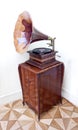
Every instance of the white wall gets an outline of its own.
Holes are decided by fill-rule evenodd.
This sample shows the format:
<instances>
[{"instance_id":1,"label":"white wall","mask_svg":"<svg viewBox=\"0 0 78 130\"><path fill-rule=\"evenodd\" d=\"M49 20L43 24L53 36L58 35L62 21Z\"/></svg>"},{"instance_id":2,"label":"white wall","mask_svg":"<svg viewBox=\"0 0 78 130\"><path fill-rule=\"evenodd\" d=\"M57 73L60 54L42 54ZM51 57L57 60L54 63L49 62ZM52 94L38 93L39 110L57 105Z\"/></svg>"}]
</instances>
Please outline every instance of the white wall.
<instances>
[{"instance_id":1,"label":"white wall","mask_svg":"<svg viewBox=\"0 0 78 130\"><path fill-rule=\"evenodd\" d=\"M78 106L78 93L77 95L78 89L78 50L77 46L78 42L78 15L78 7L77 0L32 0L8 0L6 1L4 0L0 2L0 104L9 102L17 99L22 98L21 88L18 73L18 64L23 62L26 61L29 57L27 53L21 55L16 52L14 47L13 38L13 34L15 23L19 14L25 10L26 10L30 13L35 27L42 32L56 38L55 48L58 51L61 58L56 58L64 62L65 68L64 79L62 91L62 96L69 100L70 101L74 104ZM31 45L29 49L31 49L38 46L45 46L46 42L43 43L43 45L40 41L39 43L35 45Z\"/></svg>"}]
</instances>

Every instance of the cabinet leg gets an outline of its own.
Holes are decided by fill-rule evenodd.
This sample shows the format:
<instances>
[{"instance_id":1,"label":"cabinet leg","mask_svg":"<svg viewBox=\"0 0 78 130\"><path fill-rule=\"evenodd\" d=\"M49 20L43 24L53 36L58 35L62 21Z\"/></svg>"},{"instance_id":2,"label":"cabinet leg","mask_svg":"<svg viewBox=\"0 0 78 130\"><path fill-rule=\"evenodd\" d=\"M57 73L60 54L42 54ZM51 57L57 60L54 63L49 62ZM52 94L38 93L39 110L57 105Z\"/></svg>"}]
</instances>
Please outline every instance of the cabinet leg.
<instances>
[{"instance_id":1,"label":"cabinet leg","mask_svg":"<svg viewBox=\"0 0 78 130\"><path fill-rule=\"evenodd\" d=\"M60 100L60 104L62 104L62 97Z\"/></svg>"},{"instance_id":2,"label":"cabinet leg","mask_svg":"<svg viewBox=\"0 0 78 130\"><path fill-rule=\"evenodd\" d=\"M40 113L38 113L38 121L40 121Z\"/></svg>"},{"instance_id":3,"label":"cabinet leg","mask_svg":"<svg viewBox=\"0 0 78 130\"><path fill-rule=\"evenodd\" d=\"M62 99L60 99L58 103L60 104L58 105L62 105Z\"/></svg>"},{"instance_id":4,"label":"cabinet leg","mask_svg":"<svg viewBox=\"0 0 78 130\"><path fill-rule=\"evenodd\" d=\"M25 103L25 102L23 101L22 103L24 107Z\"/></svg>"}]
</instances>

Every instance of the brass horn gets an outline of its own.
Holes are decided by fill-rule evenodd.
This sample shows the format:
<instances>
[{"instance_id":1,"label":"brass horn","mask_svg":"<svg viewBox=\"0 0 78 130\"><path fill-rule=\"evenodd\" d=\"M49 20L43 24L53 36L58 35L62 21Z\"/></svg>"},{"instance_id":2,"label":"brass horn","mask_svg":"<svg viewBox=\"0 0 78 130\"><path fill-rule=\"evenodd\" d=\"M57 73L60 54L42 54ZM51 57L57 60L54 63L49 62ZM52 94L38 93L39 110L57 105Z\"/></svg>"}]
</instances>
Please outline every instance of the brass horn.
<instances>
[{"instance_id":1,"label":"brass horn","mask_svg":"<svg viewBox=\"0 0 78 130\"><path fill-rule=\"evenodd\" d=\"M23 29L22 31L25 36L25 38L20 41L23 42L22 40L24 40L25 43L26 41L26 45L30 44L37 41L44 40L49 40L52 42L50 43L46 43L50 46L52 46L54 52L54 44L55 38L53 38L42 33L35 28L33 27L31 18L28 12L24 11L26 12L24 12L20 15L19 16L20 18L22 16L21 20L22 18L21 22L22 24L20 25L24 27L24 31ZM18 22L17 22L15 30L18 28L16 27L23 28L18 26L19 22ZM16 43L15 46L17 45ZM19 17L18 20L19 21ZM15 34L15 31L14 32Z\"/></svg>"}]
</instances>

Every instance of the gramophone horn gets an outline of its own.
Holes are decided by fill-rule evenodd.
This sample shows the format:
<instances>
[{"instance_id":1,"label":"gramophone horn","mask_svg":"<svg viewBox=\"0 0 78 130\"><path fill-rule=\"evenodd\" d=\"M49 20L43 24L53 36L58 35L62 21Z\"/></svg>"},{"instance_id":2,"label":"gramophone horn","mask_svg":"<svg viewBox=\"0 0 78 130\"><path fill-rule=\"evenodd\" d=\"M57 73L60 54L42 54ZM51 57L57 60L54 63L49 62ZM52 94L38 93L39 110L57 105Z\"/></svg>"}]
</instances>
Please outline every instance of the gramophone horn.
<instances>
[{"instance_id":1,"label":"gramophone horn","mask_svg":"<svg viewBox=\"0 0 78 130\"><path fill-rule=\"evenodd\" d=\"M42 33L35 28L33 26L31 18L28 12L25 11L21 14L20 14L16 23L14 33L14 41L15 47L17 51L17 52L21 52L19 53L27 51L26 50L27 47L28 49L28 44L30 44L37 41L42 40L49 40L52 42L50 43L49 44L50 47L51 45L54 51L54 43L55 37L54 39ZM25 48L21 45L19 45L21 46L17 45L21 43L26 43L26 47ZM19 32L21 32L21 37L19 33Z\"/></svg>"},{"instance_id":2,"label":"gramophone horn","mask_svg":"<svg viewBox=\"0 0 78 130\"><path fill-rule=\"evenodd\" d=\"M23 18L22 23L25 27L25 30L24 30L26 33L26 39L28 39L28 42L32 43L36 41L43 40L52 40L52 38L42 33L36 29L37 28L32 27L32 23L26 23L28 22L24 19Z\"/></svg>"},{"instance_id":3,"label":"gramophone horn","mask_svg":"<svg viewBox=\"0 0 78 130\"><path fill-rule=\"evenodd\" d=\"M35 28L34 28L32 32L31 41L31 43L36 41L43 40L48 40L48 36L42 33Z\"/></svg>"}]
</instances>

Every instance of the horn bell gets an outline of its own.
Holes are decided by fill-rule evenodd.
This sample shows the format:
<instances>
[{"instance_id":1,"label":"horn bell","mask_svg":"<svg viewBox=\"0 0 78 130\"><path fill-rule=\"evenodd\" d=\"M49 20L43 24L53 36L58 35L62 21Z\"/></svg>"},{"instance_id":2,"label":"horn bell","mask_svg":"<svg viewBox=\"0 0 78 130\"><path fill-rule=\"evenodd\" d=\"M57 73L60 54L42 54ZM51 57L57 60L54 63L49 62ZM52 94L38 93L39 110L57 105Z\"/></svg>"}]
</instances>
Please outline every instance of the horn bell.
<instances>
[{"instance_id":1,"label":"horn bell","mask_svg":"<svg viewBox=\"0 0 78 130\"><path fill-rule=\"evenodd\" d=\"M53 51L54 49L54 39L53 39L50 37L37 30L34 26L33 28L32 20L29 13L25 11L24 12L20 14L16 22L14 32L14 44L17 52L22 53L26 52L28 48L29 44L30 44L37 41L44 40L50 40L51 42L52 43L48 45L53 47ZM18 45L21 43L26 43L24 44Z\"/></svg>"}]
</instances>

